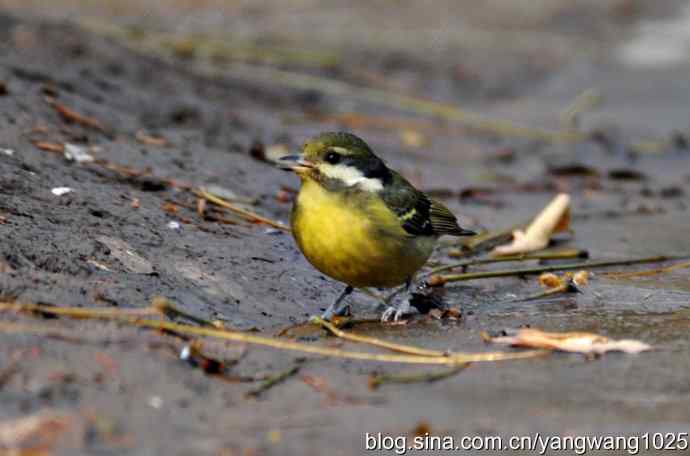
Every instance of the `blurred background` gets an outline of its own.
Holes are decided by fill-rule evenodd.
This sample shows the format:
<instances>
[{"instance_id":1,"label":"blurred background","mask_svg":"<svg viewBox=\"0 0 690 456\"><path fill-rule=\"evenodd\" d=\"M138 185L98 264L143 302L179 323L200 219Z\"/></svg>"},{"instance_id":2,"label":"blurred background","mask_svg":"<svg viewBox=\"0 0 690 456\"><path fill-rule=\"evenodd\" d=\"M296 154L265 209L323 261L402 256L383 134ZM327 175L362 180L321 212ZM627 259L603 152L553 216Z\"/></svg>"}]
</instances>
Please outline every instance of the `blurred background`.
<instances>
[{"instance_id":1,"label":"blurred background","mask_svg":"<svg viewBox=\"0 0 690 456\"><path fill-rule=\"evenodd\" d=\"M113 32L113 27L139 34L140 39L174 43L179 55L195 53L196 57L272 64L284 67L328 68L332 75L364 85L389 89L450 103L534 125L556 125L559 112L582 91L595 87L607 100L585 120L589 126L611 121L638 134L689 127L683 108L688 99L687 79L668 68L688 65L690 53L690 8L686 1L597 0L429 1L299 1L141 0L99 1L59 0L48 2L33 0L1 0L0 8L24 15L76 22L96 30Z\"/></svg>"}]
</instances>

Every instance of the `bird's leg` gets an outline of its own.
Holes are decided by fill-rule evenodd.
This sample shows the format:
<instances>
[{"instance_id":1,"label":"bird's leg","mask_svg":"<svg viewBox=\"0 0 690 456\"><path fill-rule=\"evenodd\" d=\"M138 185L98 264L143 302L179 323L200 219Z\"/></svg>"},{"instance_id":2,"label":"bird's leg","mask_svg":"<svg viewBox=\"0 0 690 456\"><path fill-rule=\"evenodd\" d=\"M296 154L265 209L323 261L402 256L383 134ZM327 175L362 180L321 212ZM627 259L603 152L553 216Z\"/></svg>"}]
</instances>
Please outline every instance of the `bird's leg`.
<instances>
[{"instance_id":1,"label":"bird's leg","mask_svg":"<svg viewBox=\"0 0 690 456\"><path fill-rule=\"evenodd\" d=\"M321 318L325 320L329 321L335 316L343 316L348 314L349 305L341 305L347 296L351 294L354 290L352 286L348 285L345 289L336 300L335 302L328 307L326 311L322 314Z\"/></svg>"},{"instance_id":2,"label":"bird's leg","mask_svg":"<svg viewBox=\"0 0 690 456\"><path fill-rule=\"evenodd\" d=\"M383 313L381 317L381 322L392 321L399 321L404 315L409 313L411 308L410 303L410 297L408 296L404 298L397 301L398 303L388 307ZM412 277L409 277L405 283L405 293L409 295L409 291L412 281Z\"/></svg>"}]
</instances>

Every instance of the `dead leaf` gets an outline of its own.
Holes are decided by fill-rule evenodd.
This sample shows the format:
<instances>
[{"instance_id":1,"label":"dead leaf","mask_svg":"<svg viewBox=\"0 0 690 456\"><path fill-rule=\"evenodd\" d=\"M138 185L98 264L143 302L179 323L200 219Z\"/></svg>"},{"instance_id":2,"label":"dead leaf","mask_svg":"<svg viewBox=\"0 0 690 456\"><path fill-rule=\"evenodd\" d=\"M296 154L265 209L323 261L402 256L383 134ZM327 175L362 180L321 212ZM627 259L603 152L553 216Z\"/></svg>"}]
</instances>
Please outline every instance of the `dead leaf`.
<instances>
[{"instance_id":1,"label":"dead leaf","mask_svg":"<svg viewBox=\"0 0 690 456\"><path fill-rule=\"evenodd\" d=\"M551 236L555 233L567 230L570 222L570 195L562 193L556 196L533 221L529 226L526 231L516 230L513 233L513 243L497 247L493 250L492 254L500 256L511 255L534 252L543 249L548 246Z\"/></svg>"},{"instance_id":2,"label":"dead leaf","mask_svg":"<svg viewBox=\"0 0 690 456\"><path fill-rule=\"evenodd\" d=\"M564 285L565 282L564 279L553 273L544 273L539 276L539 282L542 287L547 288L556 288Z\"/></svg>"},{"instance_id":3,"label":"dead leaf","mask_svg":"<svg viewBox=\"0 0 690 456\"><path fill-rule=\"evenodd\" d=\"M510 331L513 335L489 338L489 342L517 347L556 350L568 352L587 354L603 354L613 350L631 354L643 352L651 349L651 345L635 340L628 339L622 340L614 340L607 337L592 333L580 332L567 332L561 333L547 332L536 329L521 329L514 331Z\"/></svg>"},{"instance_id":4,"label":"dead leaf","mask_svg":"<svg viewBox=\"0 0 690 456\"><path fill-rule=\"evenodd\" d=\"M573 282L576 286L581 287L587 285L588 286L590 273L587 271L583 270L575 273L572 277Z\"/></svg>"}]
</instances>

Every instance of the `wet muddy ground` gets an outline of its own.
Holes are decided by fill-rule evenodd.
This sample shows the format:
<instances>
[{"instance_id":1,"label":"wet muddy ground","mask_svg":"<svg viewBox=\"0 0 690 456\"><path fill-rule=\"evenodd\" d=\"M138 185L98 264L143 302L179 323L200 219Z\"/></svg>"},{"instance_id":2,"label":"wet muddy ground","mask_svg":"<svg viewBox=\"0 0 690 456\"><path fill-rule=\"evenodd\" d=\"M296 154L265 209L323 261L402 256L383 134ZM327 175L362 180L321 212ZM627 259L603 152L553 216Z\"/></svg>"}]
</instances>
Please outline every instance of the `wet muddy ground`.
<instances>
[{"instance_id":1,"label":"wet muddy ground","mask_svg":"<svg viewBox=\"0 0 690 456\"><path fill-rule=\"evenodd\" d=\"M66 0L45 8L35 2L6 2L0 13L0 293L4 300L110 309L142 308L161 295L188 313L234 328L271 336L320 312L338 295L342 286L320 275L300 256L289 233L261 224L202 221L188 187L219 186L253 202L250 210L285 223L296 178L257 158L258 145L295 148L316 131L339 129L354 131L419 187L439 195L470 229L502 230L531 219L558 191L573 194L572 234L561 237L558 247L586 249L593 260L690 254L689 62L674 60L650 65L643 52L648 20L662 32L666 23L684 16L681 1L654 8L643 2L515 2L516 6L468 6L462 15L448 4L424 15L415 7L401 8L377 29L382 13L359 3L350 10L304 2L283 10L269 1L250 8L186 2L109 2L101 9ZM3 313L0 322L63 329L58 338L0 329L0 423L50 410L68 417L70 438L61 437L54 447L66 454L289 454L362 454L365 432L407 436L428 428L435 435L636 434L648 431L687 432L690 427L690 317L690 279L686 269L665 274L622 281L595 275L582 293L547 300L515 302L540 290L535 276L471 281L446 286L445 301L464 312L459 323L418 316L405 326L362 325L359 332L411 345L465 352L489 351L479 334L527 325L551 331L580 330L645 341L657 349L640 355L610 355L597 359L561 354L531 360L475 364L451 378L430 384L367 386L371 373L419 372L431 368L308 357L298 373L254 399L245 397L258 383L239 380L278 373L298 363L298 353L208 341L205 349L222 359L241 358L224 379L192 367L177 356L185 342L174 336L118 324ZM563 113L584 90L596 89L602 100L577 116L581 142L565 144L424 115L362 96L357 86L432 99L534 129L563 132ZM261 68L278 68L299 74L310 74L351 84L348 92L335 95L319 86L297 88L290 78L261 76ZM195 52L211 35L235 46L213 62ZM300 340L313 345L363 349L313 330ZM359 292L352 299L357 316L376 317L377 301ZM64 158L65 143L89 152L97 162L80 164ZM288 62L256 62L257 49L276 49ZM432 262L450 263L448 241L440 246ZM104 24L131 27L116 39ZM538 265L534 262L480 267L484 270ZM165 47L157 37L165 33L179 40ZM58 197L52 190L61 186L73 190ZM613 268L626 272L654 265ZM83 116L79 124L64 108Z\"/></svg>"}]
</instances>

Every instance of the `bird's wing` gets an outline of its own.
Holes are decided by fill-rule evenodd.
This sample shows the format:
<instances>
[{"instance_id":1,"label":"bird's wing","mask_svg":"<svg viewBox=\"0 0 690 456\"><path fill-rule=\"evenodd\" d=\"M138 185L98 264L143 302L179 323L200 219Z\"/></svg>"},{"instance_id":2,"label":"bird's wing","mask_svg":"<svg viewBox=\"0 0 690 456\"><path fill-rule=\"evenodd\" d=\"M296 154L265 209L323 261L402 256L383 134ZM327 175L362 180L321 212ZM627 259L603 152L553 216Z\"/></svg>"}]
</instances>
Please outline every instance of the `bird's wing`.
<instances>
[{"instance_id":1,"label":"bird's wing","mask_svg":"<svg viewBox=\"0 0 690 456\"><path fill-rule=\"evenodd\" d=\"M432 199L430 213L429 215L434 232L439 235L468 236L477 234L471 230L467 230L460 227L454 214L444 205L437 201Z\"/></svg>"},{"instance_id":2,"label":"bird's wing","mask_svg":"<svg viewBox=\"0 0 690 456\"><path fill-rule=\"evenodd\" d=\"M381 193L382 197L388 208L396 214L406 232L415 236L427 236L448 234L458 236L475 234L470 231L462 229L458 224L456 218L443 204L431 199L425 194L417 189L397 173L393 172L392 178Z\"/></svg>"}]
</instances>

